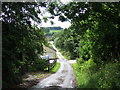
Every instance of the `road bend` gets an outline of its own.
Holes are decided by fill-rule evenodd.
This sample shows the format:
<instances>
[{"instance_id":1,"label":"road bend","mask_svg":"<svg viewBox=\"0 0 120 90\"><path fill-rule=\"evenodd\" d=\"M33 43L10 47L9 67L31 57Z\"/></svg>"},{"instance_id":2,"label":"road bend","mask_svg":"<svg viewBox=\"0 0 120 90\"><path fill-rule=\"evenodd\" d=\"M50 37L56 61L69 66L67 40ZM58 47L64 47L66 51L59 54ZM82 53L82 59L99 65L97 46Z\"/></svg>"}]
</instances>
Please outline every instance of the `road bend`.
<instances>
[{"instance_id":1,"label":"road bend","mask_svg":"<svg viewBox=\"0 0 120 90\"><path fill-rule=\"evenodd\" d=\"M60 67L58 71L50 76L49 76L46 78L42 80L36 85L32 87L32 90L38 88L43 88L54 87L69 88L75 88L76 84L75 83L75 78L72 66L71 65L68 60L64 58L62 54L58 51L54 45L52 43L53 48L58 52L56 52L58 56L58 62L60 62Z\"/></svg>"}]
</instances>

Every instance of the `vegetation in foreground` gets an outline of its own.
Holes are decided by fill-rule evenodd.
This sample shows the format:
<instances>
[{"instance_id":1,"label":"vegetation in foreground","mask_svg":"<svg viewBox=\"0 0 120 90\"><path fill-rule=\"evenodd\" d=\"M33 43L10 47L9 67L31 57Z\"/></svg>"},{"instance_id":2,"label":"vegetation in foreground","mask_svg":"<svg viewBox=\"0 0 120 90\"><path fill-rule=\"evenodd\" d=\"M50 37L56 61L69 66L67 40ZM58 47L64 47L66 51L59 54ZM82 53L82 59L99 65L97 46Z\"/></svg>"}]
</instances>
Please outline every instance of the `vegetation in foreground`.
<instances>
[{"instance_id":1,"label":"vegetation in foreground","mask_svg":"<svg viewBox=\"0 0 120 90\"><path fill-rule=\"evenodd\" d=\"M46 6L45 3L42 3L38 5L37 3L28 2L24 3L16 2L3 2L2 5L2 13L4 13L2 16L2 31L3 29L2 36L2 45L3 43L2 50L2 88L8 88L22 82L22 75L23 75L27 72L40 70L44 70L44 67L45 69L47 65L45 61L38 57L38 54L42 55L44 53L43 50L43 45L46 45L47 43L47 42L44 36L44 30L37 27L37 25L33 25L30 20L31 18L34 22L41 23L41 18L39 18L38 13L41 14L41 10L39 9L35 9L37 8L41 6L41 7L45 7Z\"/></svg>"},{"instance_id":2,"label":"vegetation in foreground","mask_svg":"<svg viewBox=\"0 0 120 90\"><path fill-rule=\"evenodd\" d=\"M120 75L119 70L120 64L118 63L110 63L103 65L100 66L96 65L97 64L92 61L94 60L90 60L88 61L81 61L81 64L77 64L77 63L72 64L74 71L76 77L77 83L78 88L119 88L120 86L120 81L119 83L120 79L119 77Z\"/></svg>"}]
</instances>

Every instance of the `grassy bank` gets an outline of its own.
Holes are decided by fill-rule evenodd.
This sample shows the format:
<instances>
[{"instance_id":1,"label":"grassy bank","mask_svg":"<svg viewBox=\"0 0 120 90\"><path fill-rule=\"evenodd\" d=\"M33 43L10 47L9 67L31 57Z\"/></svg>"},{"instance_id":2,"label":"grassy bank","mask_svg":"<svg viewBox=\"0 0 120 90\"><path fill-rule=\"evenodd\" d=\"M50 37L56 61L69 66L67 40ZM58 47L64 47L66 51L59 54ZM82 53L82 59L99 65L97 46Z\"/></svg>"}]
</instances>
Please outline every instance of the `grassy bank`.
<instances>
[{"instance_id":1,"label":"grassy bank","mask_svg":"<svg viewBox=\"0 0 120 90\"><path fill-rule=\"evenodd\" d=\"M50 72L53 73L57 72L60 67L60 63L56 63L56 66L55 64L54 68L51 69Z\"/></svg>"},{"instance_id":2,"label":"grassy bank","mask_svg":"<svg viewBox=\"0 0 120 90\"><path fill-rule=\"evenodd\" d=\"M92 60L88 60L90 61L85 61L78 64L76 63L72 64L75 74L77 82L78 89L79 88L120 88L120 73L119 69L120 65L119 63L114 63L110 62L106 64L102 65L99 65L99 66L95 64Z\"/></svg>"}]
</instances>

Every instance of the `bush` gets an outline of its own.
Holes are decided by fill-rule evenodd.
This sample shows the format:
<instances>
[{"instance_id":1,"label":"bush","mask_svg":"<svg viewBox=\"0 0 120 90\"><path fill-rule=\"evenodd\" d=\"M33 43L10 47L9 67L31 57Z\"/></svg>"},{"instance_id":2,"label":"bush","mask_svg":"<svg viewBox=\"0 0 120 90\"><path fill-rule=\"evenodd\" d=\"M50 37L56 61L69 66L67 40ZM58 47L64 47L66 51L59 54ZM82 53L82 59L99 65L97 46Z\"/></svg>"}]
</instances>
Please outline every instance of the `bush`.
<instances>
[{"instance_id":1,"label":"bush","mask_svg":"<svg viewBox=\"0 0 120 90\"><path fill-rule=\"evenodd\" d=\"M118 63L110 63L103 65L103 67L101 69L100 73L99 73L101 76L98 82L99 82L100 89L101 88L120 88L120 81L119 83L120 79L120 68L119 70L120 64Z\"/></svg>"},{"instance_id":2,"label":"bush","mask_svg":"<svg viewBox=\"0 0 120 90\"><path fill-rule=\"evenodd\" d=\"M110 62L106 64L100 65L97 64L93 62L93 60L83 61L82 59L78 59L78 61L81 63L77 64L78 63L74 64L73 65L73 66L75 73L77 81L78 87L79 88L120 88L120 69L119 71L120 64L118 63L114 63Z\"/></svg>"},{"instance_id":3,"label":"bush","mask_svg":"<svg viewBox=\"0 0 120 90\"><path fill-rule=\"evenodd\" d=\"M33 65L29 65L28 67L28 71L32 71L43 70L48 66L47 63L47 61L43 59L37 59L37 60Z\"/></svg>"}]
</instances>

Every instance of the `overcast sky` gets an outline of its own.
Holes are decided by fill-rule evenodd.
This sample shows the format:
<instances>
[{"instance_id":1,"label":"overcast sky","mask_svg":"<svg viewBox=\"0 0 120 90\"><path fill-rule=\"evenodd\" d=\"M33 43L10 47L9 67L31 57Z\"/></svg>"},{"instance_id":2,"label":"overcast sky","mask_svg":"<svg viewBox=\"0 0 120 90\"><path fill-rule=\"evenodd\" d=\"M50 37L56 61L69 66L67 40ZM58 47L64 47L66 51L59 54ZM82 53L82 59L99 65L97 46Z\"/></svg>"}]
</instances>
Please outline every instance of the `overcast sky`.
<instances>
[{"instance_id":1,"label":"overcast sky","mask_svg":"<svg viewBox=\"0 0 120 90\"><path fill-rule=\"evenodd\" d=\"M42 22L41 26L44 27L48 27L59 26L63 28L68 28L71 24L71 23L67 21L68 22L64 22L58 21L58 17L56 17L52 20L54 23L55 24L51 25L50 20L45 23L46 22Z\"/></svg>"},{"instance_id":2,"label":"overcast sky","mask_svg":"<svg viewBox=\"0 0 120 90\"><path fill-rule=\"evenodd\" d=\"M42 20L42 23L37 26L39 27L50 27L59 26L63 28L67 28L72 24L70 22L66 21L67 22L62 22L58 20L58 16L57 16L53 19L51 19L54 23L52 26L49 19L48 20L46 23ZM38 16L42 19L44 17L50 17L51 15L52 14L48 13L49 12L44 9L46 8L41 7L43 8L40 8L43 15L38 14ZM66 1L62 0L61 0L64 4L68 2L69 1L71 0L64 0ZM33 19L32 21L31 19L32 23L33 25L34 23Z\"/></svg>"},{"instance_id":3,"label":"overcast sky","mask_svg":"<svg viewBox=\"0 0 120 90\"><path fill-rule=\"evenodd\" d=\"M58 16L57 16L53 19L47 19L49 20L45 23L42 19L41 27L48 27L59 26L63 28L67 28L71 25L70 22L66 21L68 22L62 22L58 20ZM51 15L52 14L48 13L49 12L44 9L46 8L42 8L40 9L44 12L41 13L44 13L43 16L39 15L39 17L43 18L44 17L50 17ZM50 22L52 20L54 23L52 26Z\"/></svg>"}]
</instances>

